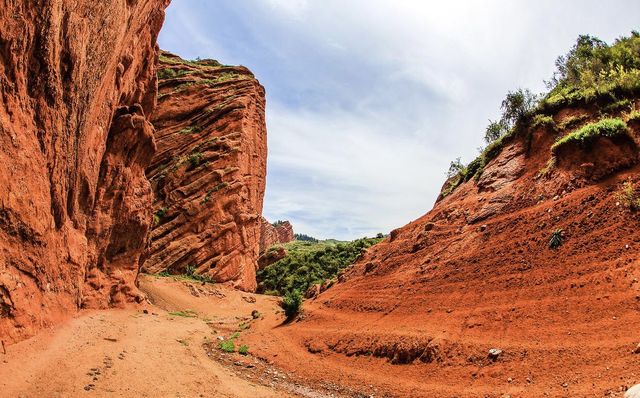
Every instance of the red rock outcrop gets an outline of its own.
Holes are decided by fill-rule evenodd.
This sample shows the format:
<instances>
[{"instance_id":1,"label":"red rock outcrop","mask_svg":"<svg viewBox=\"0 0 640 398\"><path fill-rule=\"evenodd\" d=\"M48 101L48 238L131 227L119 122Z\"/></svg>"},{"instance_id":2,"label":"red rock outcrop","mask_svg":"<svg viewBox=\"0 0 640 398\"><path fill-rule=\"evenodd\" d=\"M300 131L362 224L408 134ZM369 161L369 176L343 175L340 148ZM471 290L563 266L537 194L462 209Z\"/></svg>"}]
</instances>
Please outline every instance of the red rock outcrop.
<instances>
[{"instance_id":1,"label":"red rock outcrop","mask_svg":"<svg viewBox=\"0 0 640 398\"><path fill-rule=\"evenodd\" d=\"M157 152L147 172L155 193L155 225L150 236L150 247L143 265L145 271L155 273L166 271L175 273L192 272L209 276L218 282L232 282L234 286L246 291L255 291L257 262L260 251L260 229L266 171L267 142L265 119L265 93L263 88L247 68L224 66L212 60L186 61L168 53L162 53L158 70L159 80L159 102L151 120L156 128Z\"/></svg>"},{"instance_id":2,"label":"red rock outcrop","mask_svg":"<svg viewBox=\"0 0 640 398\"><path fill-rule=\"evenodd\" d=\"M145 237L151 223L151 188L143 173L154 152L153 128L144 116L151 113L156 97L154 66L156 55L156 38L162 24L168 0L115 1L34 1L6 0L0 8L0 182L3 188L0 192L0 339L9 342L23 339L73 313L79 307L109 307L136 299L139 295L135 286L139 257L145 245Z\"/></svg>"},{"instance_id":3,"label":"red rock outcrop","mask_svg":"<svg viewBox=\"0 0 640 398\"><path fill-rule=\"evenodd\" d=\"M393 391L396 396L471 397L510 394L517 396L595 396L607 391L624 391L619 383L635 384L640 357L632 352L637 347L640 319L639 217L636 208L640 194L640 168L639 161L640 127L638 121L628 121L629 136L599 137L589 144L577 142L554 152L551 148L558 138L603 117L600 107L583 105L553 113L554 127L531 127L515 138L507 141L478 179L471 179L440 200L428 214L392 232L390 238L374 246L329 289L305 305L305 319L292 325L281 338L297 343L299 350L314 346L308 357L319 351L322 358L333 358L327 354L351 356L350 369L360 369L368 376L393 372ZM561 246L555 249L549 246L554 232L561 237ZM617 112L612 115L626 120L628 112ZM286 367L290 357L286 356L279 364ZM312 358L304 357L304 363L314 363ZM326 375L326 362L319 374ZM389 368L394 364L414 364Z\"/></svg>"},{"instance_id":4,"label":"red rock outcrop","mask_svg":"<svg viewBox=\"0 0 640 398\"><path fill-rule=\"evenodd\" d=\"M261 228L260 251L262 253L266 252L270 247L274 245L287 243L295 240L293 228L289 221L279 221L272 224L262 217L261 222Z\"/></svg>"}]
</instances>

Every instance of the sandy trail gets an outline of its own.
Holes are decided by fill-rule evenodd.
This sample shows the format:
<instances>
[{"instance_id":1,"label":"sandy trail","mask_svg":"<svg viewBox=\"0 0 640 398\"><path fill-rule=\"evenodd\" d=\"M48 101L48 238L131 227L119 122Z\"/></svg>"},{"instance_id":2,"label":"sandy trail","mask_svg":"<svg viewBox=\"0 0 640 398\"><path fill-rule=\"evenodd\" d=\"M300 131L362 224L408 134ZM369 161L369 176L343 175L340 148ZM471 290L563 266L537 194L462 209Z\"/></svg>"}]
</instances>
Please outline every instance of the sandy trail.
<instances>
[{"instance_id":1,"label":"sandy trail","mask_svg":"<svg viewBox=\"0 0 640 398\"><path fill-rule=\"evenodd\" d=\"M215 340L214 330L203 320L204 316L194 317L171 316L168 312L150 304L145 315L142 308L103 311L81 312L78 317L26 341L7 347L7 355L0 354L0 396L5 397L251 397L286 397L291 395L275 387L265 387L238 377L230 369L208 357L203 347L203 342ZM178 282L160 284L159 290L167 291L167 297L160 302L165 308L182 310L188 307L194 310L205 309L207 300L199 300L181 290L171 292L172 286L187 286ZM235 314L245 307L251 313L252 304L241 299L252 295L235 294L240 310L220 305L220 312L209 311L209 316L223 322L223 318L236 325ZM188 297L196 299L189 303Z\"/></svg>"}]
</instances>

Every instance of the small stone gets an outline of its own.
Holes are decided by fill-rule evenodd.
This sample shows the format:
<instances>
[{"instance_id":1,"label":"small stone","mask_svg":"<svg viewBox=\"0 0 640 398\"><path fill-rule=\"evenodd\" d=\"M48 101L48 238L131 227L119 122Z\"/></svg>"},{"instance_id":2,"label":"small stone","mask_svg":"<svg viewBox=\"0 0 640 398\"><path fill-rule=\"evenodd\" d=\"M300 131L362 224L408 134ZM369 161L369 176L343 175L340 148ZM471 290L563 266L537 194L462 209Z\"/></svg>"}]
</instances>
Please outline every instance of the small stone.
<instances>
[{"instance_id":1,"label":"small stone","mask_svg":"<svg viewBox=\"0 0 640 398\"><path fill-rule=\"evenodd\" d=\"M260 315L259 311L255 310L253 310L251 314L251 315L253 319L257 319L261 316Z\"/></svg>"},{"instance_id":2,"label":"small stone","mask_svg":"<svg viewBox=\"0 0 640 398\"><path fill-rule=\"evenodd\" d=\"M633 351L634 354L640 354L640 343L638 343L638 344L634 350Z\"/></svg>"},{"instance_id":3,"label":"small stone","mask_svg":"<svg viewBox=\"0 0 640 398\"><path fill-rule=\"evenodd\" d=\"M513 379L512 378L508 378L507 381L508 383L512 383L513 381Z\"/></svg>"},{"instance_id":4,"label":"small stone","mask_svg":"<svg viewBox=\"0 0 640 398\"><path fill-rule=\"evenodd\" d=\"M145 314L149 314L149 311L147 309L143 309L143 313Z\"/></svg>"},{"instance_id":5,"label":"small stone","mask_svg":"<svg viewBox=\"0 0 640 398\"><path fill-rule=\"evenodd\" d=\"M567 388L568 387L568 383L564 382L564 384L563 382L561 386L564 388Z\"/></svg>"},{"instance_id":6,"label":"small stone","mask_svg":"<svg viewBox=\"0 0 640 398\"><path fill-rule=\"evenodd\" d=\"M222 341L225 339L224 336L217 336L216 339Z\"/></svg>"},{"instance_id":7,"label":"small stone","mask_svg":"<svg viewBox=\"0 0 640 398\"><path fill-rule=\"evenodd\" d=\"M485 224L484 224L480 226L480 231L483 232L487 229L487 225Z\"/></svg>"},{"instance_id":8,"label":"small stone","mask_svg":"<svg viewBox=\"0 0 640 398\"><path fill-rule=\"evenodd\" d=\"M502 350L497 348L493 348L488 351L488 355L490 359L495 361L496 360L499 358L502 353Z\"/></svg>"}]
</instances>

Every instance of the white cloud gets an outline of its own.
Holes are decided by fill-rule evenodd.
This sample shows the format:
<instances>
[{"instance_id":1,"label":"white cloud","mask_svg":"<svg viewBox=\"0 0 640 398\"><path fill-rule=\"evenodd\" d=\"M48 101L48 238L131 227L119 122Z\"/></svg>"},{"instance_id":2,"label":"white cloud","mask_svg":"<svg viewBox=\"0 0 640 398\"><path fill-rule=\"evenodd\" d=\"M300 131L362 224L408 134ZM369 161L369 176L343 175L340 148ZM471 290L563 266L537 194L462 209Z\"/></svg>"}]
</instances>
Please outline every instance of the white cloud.
<instances>
[{"instance_id":1,"label":"white cloud","mask_svg":"<svg viewBox=\"0 0 640 398\"><path fill-rule=\"evenodd\" d=\"M160 41L162 47L188 57L209 57L249 66L268 89L269 173L265 212L271 218L290 218L298 231L323 237L351 238L398 227L429 210L439 190L449 161L461 155L466 162L475 157L488 118L497 118L500 101L508 90L523 86L542 91L542 81L551 75L555 58L569 49L578 34L591 33L609 41L638 27L640 3L632 0L607 1L585 0L518 2L507 0L426 2L421 0L203 0L177 0L172 3Z\"/></svg>"}]
</instances>

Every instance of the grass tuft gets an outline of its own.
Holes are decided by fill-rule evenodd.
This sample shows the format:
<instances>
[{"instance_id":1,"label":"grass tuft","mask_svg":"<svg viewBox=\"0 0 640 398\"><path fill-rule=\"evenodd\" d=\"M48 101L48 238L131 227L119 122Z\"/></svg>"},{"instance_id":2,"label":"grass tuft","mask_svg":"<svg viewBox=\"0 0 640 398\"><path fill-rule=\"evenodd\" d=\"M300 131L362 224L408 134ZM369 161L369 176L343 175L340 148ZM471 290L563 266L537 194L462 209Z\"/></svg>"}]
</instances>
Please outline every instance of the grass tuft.
<instances>
[{"instance_id":1,"label":"grass tuft","mask_svg":"<svg viewBox=\"0 0 640 398\"><path fill-rule=\"evenodd\" d=\"M579 144L584 146L589 144L599 137L615 137L623 135L628 135L628 129L625 122L618 118L610 118L606 119L603 119L597 122L588 124L577 130L563 137L554 143L551 148L552 153L556 154L560 148L570 144Z\"/></svg>"}]
</instances>

